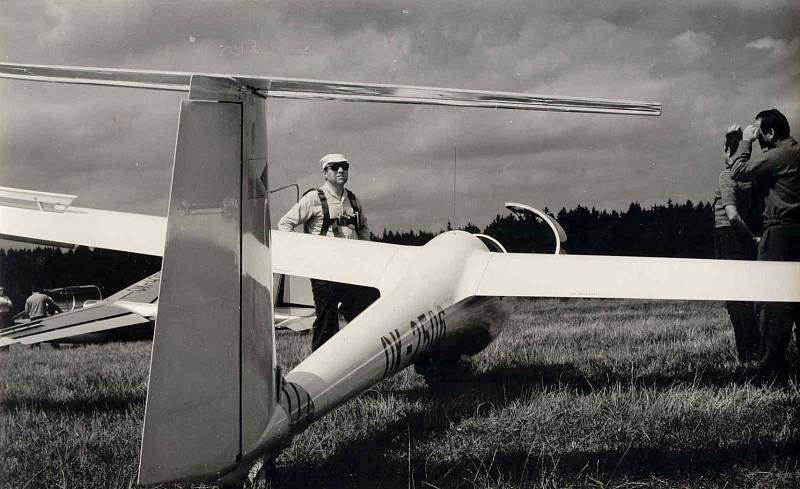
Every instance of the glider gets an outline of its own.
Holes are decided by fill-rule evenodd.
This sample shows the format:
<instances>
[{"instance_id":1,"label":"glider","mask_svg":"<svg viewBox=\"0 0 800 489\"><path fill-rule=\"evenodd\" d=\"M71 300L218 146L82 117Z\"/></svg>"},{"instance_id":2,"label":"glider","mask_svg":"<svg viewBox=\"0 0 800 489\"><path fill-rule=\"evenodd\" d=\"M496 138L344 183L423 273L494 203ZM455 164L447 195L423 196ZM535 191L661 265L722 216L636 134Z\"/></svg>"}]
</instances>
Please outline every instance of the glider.
<instances>
[{"instance_id":1,"label":"glider","mask_svg":"<svg viewBox=\"0 0 800 489\"><path fill-rule=\"evenodd\" d=\"M101 342L109 340L142 340L152 338L154 323L157 317L160 272L157 272L102 300L94 300L83 306L52 316L31 321L23 321L0 330L0 348L17 343L29 345L49 341L56 346L60 343L80 343ZM297 286L297 281L282 275L275 276L277 296L274 305L275 328L301 332L310 330L315 317L313 305L286 302L292 298L288 286ZM16 239L26 237L8 236ZM44 241L32 240L41 243L49 243Z\"/></svg>"},{"instance_id":2,"label":"glider","mask_svg":"<svg viewBox=\"0 0 800 489\"><path fill-rule=\"evenodd\" d=\"M458 231L442 233L421 248L269 231L265 112L267 98L294 98L658 116L659 104L467 90L243 76L0 64L0 76L32 80L186 91L189 97L181 102L168 216L165 230L158 317L155 328L138 479L140 485L181 480L219 480L224 484L241 484L254 461L275 457L304 427L370 387L411 364L440 358L451 352L468 353L481 350L496 334L508 311L502 297L510 296L800 301L800 264L704 260L492 253L479 237ZM272 271L377 287L381 297L346 327L286 375L276 365L272 300ZM343 258L332 263L326 256Z\"/></svg>"},{"instance_id":3,"label":"glider","mask_svg":"<svg viewBox=\"0 0 800 489\"><path fill-rule=\"evenodd\" d=\"M70 204L77 196L69 195L69 203L54 204L64 195L23 189L0 187L0 196L6 196L0 203L0 236L8 239L44 245L63 246L80 245L162 256L166 219L161 217L75 207ZM93 300L83 308L74 306L65 310L69 313L33 321L22 322L0 330L0 347L18 343L31 345L41 342L96 342L108 339L147 339L152 337L153 323L157 316L159 272L145 278L103 300ZM273 283L275 328L300 332L310 330L315 317L311 297L310 284L285 274L275 274ZM556 255L560 252L562 243L567 239L565 231L553 217L533 207L514 203L506 203L507 208L516 214L532 216L547 224L553 232ZM285 263L284 269L291 269L291 262L304 260L303 253L314 253L303 248L291 249L292 244L278 244L277 263ZM490 236L477 234L492 250L505 252L503 245ZM137 331L107 333L122 327L136 327ZM281 242L283 233L276 231L272 239Z\"/></svg>"}]
</instances>

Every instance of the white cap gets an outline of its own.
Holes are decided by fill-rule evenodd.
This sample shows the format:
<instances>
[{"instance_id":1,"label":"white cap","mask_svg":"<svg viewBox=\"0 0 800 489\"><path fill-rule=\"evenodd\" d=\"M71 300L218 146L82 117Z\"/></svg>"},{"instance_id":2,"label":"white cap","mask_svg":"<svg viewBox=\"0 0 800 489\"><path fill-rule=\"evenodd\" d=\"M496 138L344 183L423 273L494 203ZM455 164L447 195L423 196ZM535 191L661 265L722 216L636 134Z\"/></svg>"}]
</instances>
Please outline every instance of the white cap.
<instances>
[{"instance_id":1,"label":"white cap","mask_svg":"<svg viewBox=\"0 0 800 489\"><path fill-rule=\"evenodd\" d=\"M327 154L320 159L321 169L324 170L328 164L336 162L348 162L347 158L342 154Z\"/></svg>"}]
</instances>

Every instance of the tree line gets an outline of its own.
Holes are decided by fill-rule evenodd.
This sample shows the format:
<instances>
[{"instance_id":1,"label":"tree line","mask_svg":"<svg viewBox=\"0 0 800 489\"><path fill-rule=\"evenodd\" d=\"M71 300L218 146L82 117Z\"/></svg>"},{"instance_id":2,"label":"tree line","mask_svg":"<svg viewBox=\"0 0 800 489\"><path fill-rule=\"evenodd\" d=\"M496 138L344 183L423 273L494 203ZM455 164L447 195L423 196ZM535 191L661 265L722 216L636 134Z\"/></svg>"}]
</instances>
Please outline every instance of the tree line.
<instances>
[{"instance_id":1,"label":"tree line","mask_svg":"<svg viewBox=\"0 0 800 489\"><path fill-rule=\"evenodd\" d=\"M682 204L675 204L671 200L664 204L654 205L647 210L638 203L631 203L626 211L600 211L582 206L569 210L563 208L554 216L564 229L568 238L563 246L568 253L579 254L628 256L714 258L713 235L713 209L710 203L688 201ZM551 253L555 246L555 239L548 225L533 216L520 217L513 214L499 215L481 231L478 227L470 223L460 229L473 233L481 232L498 240L510 252L528 253L532 252ZM373 236L374 240L393 244L422 245L446 229L435 232L422 230L394 231L384 230L381 235ZM551 212L545 207L544 212L552 216Z\"/></svg>"},{"instance_id":2,"label":"tree line","mask_svg":"<svg viewBox=\"0 0 800 489\"><path fill-rule=\"evenodd\" d=\"M575 254L713 258L713 210L711 204L687 202L679 204L670 201L647 208L635 202L622 212L591 209L580 205L570 210L563 208L554 215L566 232L568 239L563 246L568 253ZM78 247L72 251L55 248L39 248L28 250L0 250L0 283L19 311L33 287L52 288L72 285L93 284L99 286L105 297L160 269L162 258L115 251ZM494 237L510 252L531 253L552 253L555 245L553 234L546 224L531 216L520 217L513 214L498 215L483 230L471 223L458 228L473 233L482 233ZM419 230L393 231L384 229L381 234L371 236L374 241L408 245L423 245L435 236L453 228L448 221L447 227L438 231Z\"/></svg>"},{"instance_id":3,"label":"tree line","mask_svg":"<svg viewBox=\"0 0 800 489\"><path fill-rule=\"evenodd\" d=\"M15 313L23 309L25 301L34 288L45 289L63 287L73 285L96 285L100 288L102 295L106 297L161 269L161 258L145 255L108 250L79 247L71 250L49 247L39 247L34 249L24 249L0 250L0 284L15 306Z\"/></svg>"}]
</instances>

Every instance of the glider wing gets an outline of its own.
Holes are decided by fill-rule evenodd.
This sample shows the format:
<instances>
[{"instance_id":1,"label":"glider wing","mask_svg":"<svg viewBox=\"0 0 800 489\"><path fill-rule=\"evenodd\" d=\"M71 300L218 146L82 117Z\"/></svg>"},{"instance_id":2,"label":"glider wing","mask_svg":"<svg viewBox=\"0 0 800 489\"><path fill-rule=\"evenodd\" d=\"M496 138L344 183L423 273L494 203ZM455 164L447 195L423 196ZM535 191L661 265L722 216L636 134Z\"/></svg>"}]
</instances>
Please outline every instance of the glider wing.
<instances>
[{"instance_id":1,"label":"glider wing","mask_svg":"<svg viewBox=\"0 0 800 489\"><path fill-rule=\"evenodd\" d=\"M667 258L570 255L508 254L477 254L470 266L476 271L474 280L464 282L462 292L465 296L516 296L711 300L800 302L800 263Z\"/></svg>"}]
</instances>

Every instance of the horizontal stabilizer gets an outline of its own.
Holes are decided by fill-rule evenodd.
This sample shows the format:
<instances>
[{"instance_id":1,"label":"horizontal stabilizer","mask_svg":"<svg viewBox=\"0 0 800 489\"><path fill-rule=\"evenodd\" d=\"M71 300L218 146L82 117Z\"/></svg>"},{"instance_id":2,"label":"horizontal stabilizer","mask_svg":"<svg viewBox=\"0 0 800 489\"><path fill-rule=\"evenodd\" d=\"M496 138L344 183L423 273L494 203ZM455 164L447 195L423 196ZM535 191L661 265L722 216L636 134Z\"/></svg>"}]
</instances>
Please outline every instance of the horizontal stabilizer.
<instances>
[{"instance_id":1,"label":"horizontal stabilizer","mask_svg":"<svg viewBox=\"0 0 800 489\"><path fill-rule=\"evenodd\" d=\"M662 106L658 103L539 95L499 91L470 90L439 87L365 83L228 74L211 74L180 72L136 70L0 63L0 77L24 80L168 90L188 92L192 76L227 79L247 87L265 97L300 99L342 100L349 101L490 108L636 115L660 115Z\"/></svg>"},{"instance_id":2,"label":"horizontal stabilizer","mask_svg":"<svg viewBox=\"0 0 800 489\"><path fill-rule=\"evenodd\" d=\"M157 272L109 296L105 301L123 301L131 303L133 302L145 304L153 304L157 301L160 287L160 280L161 272Z\"/></svg>"},{"instance_id":3,"label":"horizontal stabilizer","mask_svg":"<svg viewBox=\"0 0 800 489\"><path fill-rule=\"evenodd\" d=\"M297 332L302 332L309 331L313 328L313 324L316 318L313 314L311 316L301 317L295 317L276 323L275 328L278 329L285 329Z\"/></svg>"}]
</instances>

